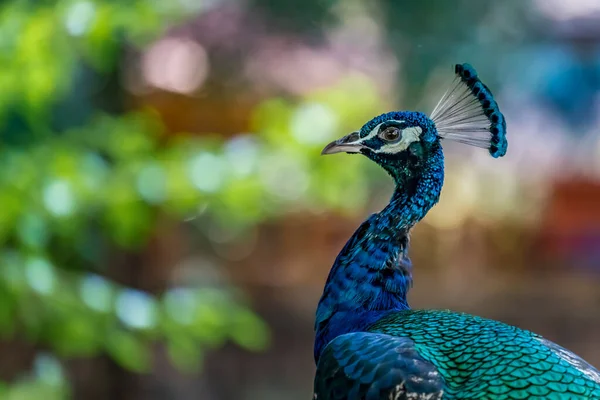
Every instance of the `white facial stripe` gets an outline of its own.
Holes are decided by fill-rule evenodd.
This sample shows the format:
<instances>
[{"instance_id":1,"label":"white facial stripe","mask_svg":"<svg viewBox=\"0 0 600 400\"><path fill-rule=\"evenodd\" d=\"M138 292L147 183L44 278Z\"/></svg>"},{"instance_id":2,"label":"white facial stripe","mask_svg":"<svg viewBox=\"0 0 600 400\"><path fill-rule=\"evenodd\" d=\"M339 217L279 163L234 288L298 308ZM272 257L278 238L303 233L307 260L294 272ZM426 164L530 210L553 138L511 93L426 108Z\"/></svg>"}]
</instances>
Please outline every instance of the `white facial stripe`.
<instances>
[{"instance_id":1,"label":"white facial stripe","mask_svg":"<svg viewBox=\"0 0 600 400\"><path fill-rule=\"evenodd\" d=\"M384 145L379 149L374 151L377 153L381 153L392 154L397 153L403 151L407 149L411 143L416 142L420 140L420 136L422 132L422 128L418 126L410 127L402 130L402 135L401 139L397 142Z\"/></svg>"},{"instance_id":2,"label":"white facial stripe","mask_svg":"<svg viewBox=\"0 0 600 400\"><path fill-rule=\"evenodd\" d=\"M386 122L390 121L386 121L379 124L370 131L369 134L362 138L352 143L358 143L356 144L362 143L371 139L377 135L379 131L380 126ZM394 122L400 123L404 123L406 121L402 120L394 120Z\"/></svg>"}]
</instances>

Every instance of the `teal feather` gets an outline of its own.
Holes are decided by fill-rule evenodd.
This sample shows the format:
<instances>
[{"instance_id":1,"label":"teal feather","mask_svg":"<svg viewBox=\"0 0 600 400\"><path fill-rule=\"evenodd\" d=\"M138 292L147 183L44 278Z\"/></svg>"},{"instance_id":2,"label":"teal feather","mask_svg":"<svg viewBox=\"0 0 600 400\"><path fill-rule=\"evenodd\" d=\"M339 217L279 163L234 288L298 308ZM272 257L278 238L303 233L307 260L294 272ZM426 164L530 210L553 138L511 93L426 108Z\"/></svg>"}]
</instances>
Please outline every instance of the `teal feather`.
<instances>
[{"instance_id":1,"label":"teal feather","mask_svg":"<svg viewBox=\"0 0 600 400\"><path fill-rule=\"evenodd\" d=\"M495 158L504 156L507 150L508 144L506 136L506 121L490 89L480 80L476 71L471 64L456 64L455 69L456 78L453 85L443 96L431 114L431 118L436 125L439 137L443 139L459 141L458 142L488 149L489 153Z\"/></svg>"},{"instance_id":2,"label":"teal feather","mask_svg":"<svg viewBox=\"0 0 600 400\"><path fill-rule=\"evenodd\" d=\"M446 94L434 112L436 119L414 112L394 112L383 114L366 123L360 130L329 144L322 153L346 152L362 154L383 167L394 179L396 187L389 204L380 212L369 217L350 238L336 259L328 277L316 314L314 355L317 367L314 385L314 398L318 400L341 399L418 399L425 400L470 399L600 399L600 372L576 355L534 333L495 321L465 314L439 310L411 310L406 296L412 284L412 265L408 256L410 230L438 202L444 179L444 157L440 141L447 139L486 148L494 158L503 156L507 148L505 120L489 89L479 79L475 70L466 63L456 67L460 91L453 90Z\"/></svg>"}]
</instances>

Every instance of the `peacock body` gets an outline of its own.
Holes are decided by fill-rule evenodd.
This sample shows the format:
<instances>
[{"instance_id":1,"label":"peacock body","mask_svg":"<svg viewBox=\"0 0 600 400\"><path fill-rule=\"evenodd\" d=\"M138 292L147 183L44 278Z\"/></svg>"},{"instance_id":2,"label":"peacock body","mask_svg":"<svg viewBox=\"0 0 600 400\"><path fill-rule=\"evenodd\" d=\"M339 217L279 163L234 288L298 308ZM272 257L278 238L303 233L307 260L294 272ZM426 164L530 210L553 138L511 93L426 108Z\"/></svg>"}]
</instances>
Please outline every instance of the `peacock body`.
<instances>
[{"instance_id":1,"label":"peacock body","mask_svg":"<svg viewBox=\"0 0 600 400\"><path fill-rule=\"evenodd\" d=\"M396 188L388 205L362 223L338 255L330 272L316 312L314 356L317 366L314 388L314 400L341 399L428 399L600 399L600 372L574 354L534 333L499 322L465 314L441 310L410 310L406 296L412 284L411 263L408 254L410 230L439 200L444 178L444 159L441 140L451 140L488 149L492 157L502 157L507 151L506 123L490 90L480 81L475 70L468 64L457 65L455 85L444 95L430 116L416 112L391 112L376 117L354 132L326 146L322 154L342 152L362 154L383 167L395 181Z\"/></svg>"}]
</instances>

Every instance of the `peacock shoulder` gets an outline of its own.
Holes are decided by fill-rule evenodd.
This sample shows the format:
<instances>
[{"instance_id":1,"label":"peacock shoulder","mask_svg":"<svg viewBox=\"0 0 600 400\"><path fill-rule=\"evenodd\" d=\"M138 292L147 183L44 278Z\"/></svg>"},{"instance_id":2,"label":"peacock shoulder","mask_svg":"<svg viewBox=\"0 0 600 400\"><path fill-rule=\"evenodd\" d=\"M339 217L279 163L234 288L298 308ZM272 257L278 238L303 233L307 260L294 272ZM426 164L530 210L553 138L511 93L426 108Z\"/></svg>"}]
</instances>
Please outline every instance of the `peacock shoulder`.
<instances>
[{"instance_id":1,"label":"peacock shoulder","mask_svg":"<svg viewBox=\"0 0 600 400\"><path fill-rule=\"evenodd\" d=\"M424 359L434 365L443 377L447 385L447 398L531 399L535 398L556 399L570 398L575 399L600 398L600 373L593 367L571 352L534 333L497 321L471 315L443 310L408 310L387 315L370 327L369 332L407 338L415 342L415 348Z\"/></svg>"}]
</instances>

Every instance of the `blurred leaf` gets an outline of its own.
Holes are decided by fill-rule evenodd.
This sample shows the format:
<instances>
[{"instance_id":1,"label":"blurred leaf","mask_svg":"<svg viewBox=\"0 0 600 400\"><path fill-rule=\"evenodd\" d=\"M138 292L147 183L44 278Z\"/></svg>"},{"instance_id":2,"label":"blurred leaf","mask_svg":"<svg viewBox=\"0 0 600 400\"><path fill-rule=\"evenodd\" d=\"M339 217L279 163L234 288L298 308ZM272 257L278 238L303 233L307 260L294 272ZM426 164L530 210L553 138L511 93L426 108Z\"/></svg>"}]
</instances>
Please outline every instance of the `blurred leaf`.
<instances>
[{"instance_id":1,"label":"blurred leaf","mask_svg":"<svg viewBox=\"0 0 600 400\"><path fill-rule=\"evenodd\" d=\"M174 337L167 343L167 347L169 356L175 365L184 371L193 372L198 372L203 358L200 345L198 343L194 338L184 335L179 335Z\"/></svg>"},{"instance_id":2,"label":"blurred leaf","mask_svg":"<svg viewBox=\"0 0 600 400\"><path fill-rule=\"evenodd\" d=\"M51 339L54 347L59 354L63 356L80 356L89 357L95 355L100 348L103 340L102 334L102 330L99 330L97 325L92 317L86 317L80 314L77 318L73 315L63 321L59 320L55 322L61 327L55 327L54 334Z\"/></svg>"},{"instance_id":3,"label":"blurred leaf","mask_svg":"<svg viewBox=\"0 0 600 400\"><path fill-rule=\"evenodd\" d=\"M148 348L145 345L139 338L128 332L116 330L110 333L106 342L108 352L115 360L125 368L137 372L147 372L151 367L151 360Z\"/></svg>"},{"instance_id":4,"label":"blurred leaf","mask_svg":"<svg viewBox=\"0 0 600 400\"><path fill-rule=\"evenodd\" d=\"M256 351L265 349L269 342L269 333L265 324L255 315L243 309L238 309L235 315L235 319L230 327L230 333L233 340L241 346L247 349Z\"/></svg>"},{"instance_id":5,"label":"blurred leaf","mask_svg":"<svg viewBox=\"0 0 600 400\"><path fill-rule=\"evenodd\" d=\"M37 356L34 362L34 366L32 371L24 375L18 380L10 384L0 382L0 398L8 400L32 400L42 398L50 400L65 400L71 398L65 377L60 364L55 358L49 355L42 353Z\"/></svg>"}]
</instances>

